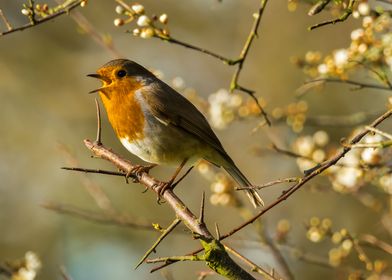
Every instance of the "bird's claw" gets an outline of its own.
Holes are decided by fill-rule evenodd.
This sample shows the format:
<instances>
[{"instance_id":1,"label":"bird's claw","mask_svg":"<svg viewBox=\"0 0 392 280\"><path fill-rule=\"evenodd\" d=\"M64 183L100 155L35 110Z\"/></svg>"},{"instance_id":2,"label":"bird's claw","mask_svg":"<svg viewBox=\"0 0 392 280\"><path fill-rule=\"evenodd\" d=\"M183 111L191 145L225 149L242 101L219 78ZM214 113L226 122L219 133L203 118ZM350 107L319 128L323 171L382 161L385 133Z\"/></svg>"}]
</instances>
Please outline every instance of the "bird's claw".
<instances>
[{"instance_id":1,"label":"bird's claw","mask_svg":"<svg viewBox=\"0 0 392 280\"><path fill-rule=\"evenodd\" d=\"M152 168L156 166L155 164L152 164L147 166L141 165L136 165L126 173L125 178L127 184L129 183L128 178L132 177L132 181L135 183L138 182L138 177L143 173L149 173L149 172Z\"/></svg>"},{"instance_id":2,"label":"bird's claw","mask_svg":"<svg viewBox=\"0 0 392 280\"><path fill-rule=\"evenodd\" d=\"M159 182L155 184L154 184L153 188L157 193L157 203L160 204L163 202L162 198L165 191L173 188L172 183L174 182L170 181L168 182Z\"/></svg>"}]
</instances>

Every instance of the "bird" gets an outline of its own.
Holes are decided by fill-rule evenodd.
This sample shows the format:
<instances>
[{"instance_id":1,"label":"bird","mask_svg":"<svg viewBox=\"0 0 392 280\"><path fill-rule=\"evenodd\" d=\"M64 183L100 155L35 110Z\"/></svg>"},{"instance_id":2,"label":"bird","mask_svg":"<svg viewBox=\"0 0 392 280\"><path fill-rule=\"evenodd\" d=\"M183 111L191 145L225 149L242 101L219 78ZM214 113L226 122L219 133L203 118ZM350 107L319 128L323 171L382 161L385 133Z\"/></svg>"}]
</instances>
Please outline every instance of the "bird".
<instances>
[{"instance_id":1,"label":"bird","mask_svg":"<svg viewBox=\"0 0 392 280\"><path fill-rule=\"evenodd\" d=\"M153 164L148 167L138 166L136 171L147 171L155 165L171 165L178 166L171 180L163 186L161 194L173 183L175 178L187 162L193 164L202 159L224 169L244 190L254 207L263 206L263 200L246 177L240 170L225 150L203 114L187 99L157 77L143 66L131 60L125 59L116 59L108 62L101 67L93 74L86 75L98 79L103 83L101 87L89 93L98 92L106 111L111 126L122 144L127 150L144 161Z\"/></svg>"}]
</instances>

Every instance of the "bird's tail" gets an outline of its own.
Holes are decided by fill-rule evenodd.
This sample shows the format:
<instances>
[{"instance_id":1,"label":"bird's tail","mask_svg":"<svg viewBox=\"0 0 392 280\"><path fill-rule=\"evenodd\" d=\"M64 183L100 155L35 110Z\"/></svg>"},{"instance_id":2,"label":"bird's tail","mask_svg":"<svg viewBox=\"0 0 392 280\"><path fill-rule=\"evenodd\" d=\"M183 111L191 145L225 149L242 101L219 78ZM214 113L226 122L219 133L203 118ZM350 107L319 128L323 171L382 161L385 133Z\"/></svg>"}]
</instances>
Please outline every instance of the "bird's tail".
<instances>
[{"instance_id":1,"label":"bird's tail","mask_svg":"<svg viewBox=\"0 0 392 280\"><path fill-rule=\"evenodd\" d=\"M231 166L227 167L224 166L224 168L233 178L237 183L241 185L241 187L253 187L253 186L250 182L240 170L233 163ZM255 189L246 189L245 192L249 198L254 207L262 206L265 204L264 203L261 197Z\"/></svg>"}]
</instances>

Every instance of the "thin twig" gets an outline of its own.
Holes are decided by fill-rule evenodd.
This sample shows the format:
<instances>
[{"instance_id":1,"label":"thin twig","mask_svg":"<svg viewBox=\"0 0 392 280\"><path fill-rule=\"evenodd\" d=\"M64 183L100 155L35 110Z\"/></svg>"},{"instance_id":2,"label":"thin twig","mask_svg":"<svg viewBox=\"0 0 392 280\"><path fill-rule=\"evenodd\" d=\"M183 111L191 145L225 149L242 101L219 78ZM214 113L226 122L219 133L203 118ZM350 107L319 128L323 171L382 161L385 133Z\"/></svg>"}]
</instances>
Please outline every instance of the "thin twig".
<instances>
[{"instance_id":1,"label":"thin twig","mask_svg":"<svg viewBox=\"0 0 392 280\"><path fill-rule=\"evenodd\" d=\"M166 264L181 261L204 261L204 259L196 255L192 256L180 256L164 257L152 259L148 259L147 258L146 263L156 263L163 262Z\"/></svg>"},{"instance_id":2,"label":"thin twig","mask_svg":"<svg viewBox=\"0 0 392 280\"><path fill-rule=\"evenodd\" d=\"M250 260L228 245L224 245L226 250L241 260L249 266L250 266L251 270L251 271L259 273L259 274L264 276L267 279L274 280L278 280L278 278L276 278L268 272Z\"/></svg>"},{"instance_id":3,"label":"thin twig","mask_svg":"<svg viewBox=\"0 0 392 280\"><path fill-rule=\"evenodd\" d=\"M344 79L328 78L319 78L314 80L306 81L304 84L306 85L316 83L314 84L319 85L321 81L322 82L338 83L342 83L347 84L358 86L360 89L365 88L369 88L383 90L391 91L392 90L390 87L382 85L365 83L351 80ZM303 91L302 93L298 94L298 96L303 95Z\"/></svg>"},{"instance_id":4,"label":"thin twig","mask_svg":"<svg viewBox=\"0 0 392 280\"><path fill-rule=\"evenodd\" d=\"M19 27L0 33L0 37L17 31L21 31L41 24L45 22L49 21L59 16L64 14L68 14L70 11L79 6L82 1L83 0L76 0L58 11L54 13L40 19L36 19L34 23L33 22L29 22L29 23Z\"/></svg>"},{"instance_id":5,"label":"thin twig","mask_svg":"<svg viewBox=\"0 0 392 280\"><path fill-rule=\"evenodd\" d=\"M391 140L392 140L392 135L378 129L372 127L366 126L365 127L365 128L370 130L371 131Z\"/></svg>"},{"instance_id":6,"label":"thin twig","mask_svg":"<svg viewBox=\"0 0 392 280\"><path fill-rule=\"evenodd\" d=\"M120 58L124 56L117 50L113 44L113 41L108 37L103 34L99 33L96 29L87 19L83 14L77 11L72 14L70 14L71 17L85 33L89 35L96 43L105 49L112 55L116 58Z\"/></svg>"},{"instance_id":7,"label":"thin twig","mask_svg":"<svg viewBox=\"0 0 392 280\"><path fill-rule=\"evenodd\" d=\"M73 280L71 276L69 274L64 266L60 266L59 271L60 269L60 273L63 279L66 280Z\"/></svg>"},{"instance_id":8,"label":"thin twig","mask_svg":"<svg viewBox=\"0 0 392 280\"><path fill-rule=\"evenodd\" d=\"M343 146L348 146L352 148L381 148L381 149L392 146L392 140L388 141L384 141L372 143L359 143L351 145L350 144L346 144L342 143Z\"/></svg>"},{"instance_id":9,"label":"thin twig","mask_svg":"<svg viewBox=\"0 0 392 280\"><path fill-rule=\"evenodd\" d=\"M364 234L360 236L359 239L360 244L369 244L373 246L374 247L378 248L391 255L392 255L392 245L385 242L370 234Z\"/></svg>"},{"instance_id":10,"label":"thin twig","mask_svg":"<svg viewBox=\"0 0 392 280\"><path fill-rule=\"evenodd\" d=\"M258 190L282 183L297 182L301 180L301 178L295 177L288 177L290 178L286 178L274 180L261 185L248 187L237 187L234 189L239 190L254 189L258 189Z\"/></svg>"},{"instance_id":11,"label":"thin twig","mask_svg":"<svg viewBox=\"0 0 392 280\"><path fill-rule=\"evenodd\" d=\"M163 231L161 235L153 245L143 256L135 267L136 270L148 257L151 253L155 251L156 247L160 244L167 235L171 233L174 229L181 221L180 219L176 218L170 225L168 228Z\"/></svg>"},{"instance_id":12,"label":"thin twig","mask_svg":"<svg viewBox=\"0 0 392 280\"><path fill-rule=\"evenodd\" d=\"M335 19L322 22L314 25L308 28L310 30L312 30L326 25L335 24L341 22L343 22L348 19L348 17L352 14L353 10L353 7L356 1L357 0L350 0L347 7L344 11L342 15Z\"/></svg>"},{"instance_id":13,"label":"thin twig","mask_svg":"<svg viewBox=\"0 0 392 280\"><path fill-rule=\"evenodd\" d=\"M256 103L268 126L271 126L271 122L263 108L258 101L257 97L254 95L254 91L247 89L243 87L238 84L239 77L253 41L258 35L257 33L261 20L264 11L268 0L261 0L258 12L255 15L255 19L253 25L249 34L242 50L238 59L238 63L237 68L232 78L230 85L230 91L239 90L244 92L248 94Z\"/></svg>"},{"instance_id":14,"label":"thin twig","mask_svg":"<svg viewBox=\"0 0 392 280\"><path fill-rule=\"evenodd\" d=\"M103 174L108 175L125 177L126 175L125 173L121 172L111 171L107 170L95 169L82 168L74 167L61 167L61 169L72 171L82 172L86 173L90 173Z\"/></svg>"},{"instance_id":15,"label":"thin twig","mask_svg":"<svg viewBox=\"0 0 392 280\"><path fill-rule=\"evenodd\" d=\"M203 53L220 60L224 63L228 65L235 65L239 63L239 60L235 60L225 57L213 52L203 48L193 45L190 44L174 38L170 36L166 36L162 34L158 33L153 37L160 39L165 42L176 44L184 47Z\"/></svg>"},{"instance_id":16,"label":"thin twig","mask_svg":"<svg viewBox=\"0 0 392 280\"><path fill-rule=\"evenodd\" d=\"M1 18L5 24L8 30L8 31L12 30L12 26L11 25L7 18L3 12L1 8L0 10L0 16Z\"/></svg>"},{"instance_id":17,"label":"thin twig","mask_svg":"<svg viewBox=\"0 0 392 280\"><path fill-rule=\"evenodd\" d=\"M61 214L64 214L80 218L99 223L119 226L147 230L154 230L151 223L143 223L135 222L126 217L117 215L119 216L108 215L100 213L78 208L74 206L49 202L47 202L40 205L46 209L51 210Z\"/></svg>"}]
</instances>

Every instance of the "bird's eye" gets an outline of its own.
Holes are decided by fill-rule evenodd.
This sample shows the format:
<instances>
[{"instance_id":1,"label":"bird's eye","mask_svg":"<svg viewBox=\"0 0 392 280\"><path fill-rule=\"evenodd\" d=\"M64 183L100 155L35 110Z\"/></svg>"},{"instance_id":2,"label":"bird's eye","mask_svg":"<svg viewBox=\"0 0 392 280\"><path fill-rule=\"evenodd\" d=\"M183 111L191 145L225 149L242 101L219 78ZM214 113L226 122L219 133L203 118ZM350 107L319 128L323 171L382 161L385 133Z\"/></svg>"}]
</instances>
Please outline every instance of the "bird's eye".
<instances>
[{"instance_id":1,"label":"bird's eye","mask_svg":"<svg viewBox=\"0 0 392 280\"><path fill-rule=\"evenodd\" d=\"M120 70L116 73L117 77L121 78L125 76L126 76L126 71L124 70Z\"/></svg>"}]
</instances>

